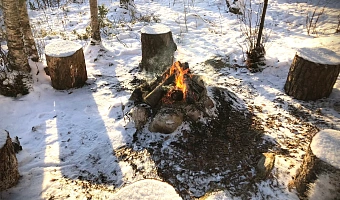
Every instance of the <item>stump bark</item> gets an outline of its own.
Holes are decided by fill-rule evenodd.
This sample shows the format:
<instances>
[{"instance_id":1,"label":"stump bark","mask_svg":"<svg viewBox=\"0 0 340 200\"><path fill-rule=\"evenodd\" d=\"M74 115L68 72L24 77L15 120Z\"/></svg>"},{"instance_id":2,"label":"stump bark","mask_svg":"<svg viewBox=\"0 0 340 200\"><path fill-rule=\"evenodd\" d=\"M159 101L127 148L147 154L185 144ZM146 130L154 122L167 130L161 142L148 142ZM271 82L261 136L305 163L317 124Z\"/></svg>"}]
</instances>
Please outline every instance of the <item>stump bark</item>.
<instances>
[{"instance_id":1,"label":"stump bark","mask_svg":"<svg viewBox=\"0 0 340 200\"><path fill-rule=\"evenodd\" d=\"M308 197L314 199L319 199L316 195L321 195L320 199L335 199L340 196L340 160L338 155L340 146L340 131L330 130L324 130L317 133L307 151L304 157L303 162L294 178L293 182L296 189L300 198L304 199ZM320 180L327 176L326 180L328 181Z\"/></svg>"},{"instance_id":2,"label":"stump bark","mask_svg":"<svg viewBox=\"0 0 340 200\"><path fill-rule=\"evenodd\" d=\"M2 191L16 185L19 179L18 164L17 160L12 143L11 139L8 132L4 130L0 130L0 191Z\"/></svg>"},{"instance_id":3,"label":"stump bark","mask_svg":"<svg viewBox=\"0 0 340 200\"><path fill-rule=\"evenodd\" d=\"M174 58L174 53L177 49L177 45L174 43L171 30L165 25L155 24L157 25L148 26L144 27L141 31L142 55L142 63L141 61L142 68L149 72L163 72L173 64Z\"/></svg>"},{"instance_id":4,"label":"stump bark","mask_svg":"<svg viewBox=\"0 0 340 200\"><path fill-rule=\"evenodd\" d=\"M304 49L300 49L299 53L296 54L290 68L286 82L284 87L285 93L297 99L302 100L316 100L321 98L328 97L331 93L340 71L340 58L335 52L325 49L321 48L313 49Z\"/></svg>"},{"instance_id":5,"label":"stump bark","mask_svg":"<svg viewBox=\"0 0 340 200\"><path fill-rule=\"evenodd\" d=\"M85 61L82 46L72 41L59 40L48 44L45 48L45 52L48 69L49 75L50 75L53 88L60 90L82 87L85 83L87 79L87 74Z\"/></svg>"}]
</instances>

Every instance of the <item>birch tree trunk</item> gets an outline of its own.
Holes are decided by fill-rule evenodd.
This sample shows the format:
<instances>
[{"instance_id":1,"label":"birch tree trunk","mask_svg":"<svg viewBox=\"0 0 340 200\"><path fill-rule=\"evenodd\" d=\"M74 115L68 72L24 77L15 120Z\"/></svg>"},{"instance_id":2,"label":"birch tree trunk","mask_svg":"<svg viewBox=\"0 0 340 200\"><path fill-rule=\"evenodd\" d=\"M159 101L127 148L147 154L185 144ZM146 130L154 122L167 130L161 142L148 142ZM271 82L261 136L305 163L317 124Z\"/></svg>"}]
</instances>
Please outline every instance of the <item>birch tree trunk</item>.
<instances>
[{"instance_id":1,"label":"birch tree trunk","mask_svg":"<svg viewBox=\"0 0 340 200\"><path fill-rule=\"evenodd\" d=\"M36 62L39 60L39 56L38 53L34 39L32 32L28 15L27 8L26 0L19 0L19 5L20 15L21 25L24 42L25 48L25 52L32 60Z\"/></svg>"},{"instance_id":2,"label":"birch tree trunk","mask_svg":"<svg viewBox=\"0 0 340 200\"><path fill-rule=\"evenodd\" d=\"M100 31L99 28L98 13L98 9L97 0L90 0L90 4L91 22L91 33L92 43L94 43L94 44L101 41Z\"/></svg>"},{"instance_id":3,"label":"birch tree trunk","mask_svg":"<svg viewBox=\"0 0 340 200\"><path fill-rule=\"evenodd\" d=\"M5 18L5 22L7 37L8 54L8 58L10 63L10 69L17 70L23 72L29 73L31 69L30 68L28 62L27 56L24 51L24 47L23 36L21 30L20 18L18 10L19 6L19 0L3 0L4 14Z\"/></svg>"},{"instance_id":4,"label":"birch tree trunk","mask_svg":"<svg viewBox=\"0 0 340 200\"><path fill-rule=\"evenodd\" d=\"M5 18L4 19L6 30L7 36L8 58L8 67L11 71L6 72L5 78L0 81L0 93L6 96L10 96L15 97L20 94L24 95L29 93L29 88L31 88L32 78L30 73L31 69L29 65L27 56L24 50L23 34L21 29L22 23L21 25L19 6L19 0L2 0L3 10Z\"/></svg>"}]
</instances>

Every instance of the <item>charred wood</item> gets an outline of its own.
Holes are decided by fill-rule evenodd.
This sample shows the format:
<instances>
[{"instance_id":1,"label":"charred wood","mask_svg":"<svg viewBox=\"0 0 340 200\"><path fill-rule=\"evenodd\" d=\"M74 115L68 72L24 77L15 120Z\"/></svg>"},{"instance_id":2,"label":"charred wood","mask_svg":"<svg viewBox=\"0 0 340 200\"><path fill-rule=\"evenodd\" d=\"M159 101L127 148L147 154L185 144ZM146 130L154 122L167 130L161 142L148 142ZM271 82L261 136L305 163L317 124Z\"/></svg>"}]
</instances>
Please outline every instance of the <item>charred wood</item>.
<instances>
[{"instance_id":1,"label":"charred wood","mask_svg":"<svg viewBox=\"0 0 340 200\"><path fill-rule=\"evenodd\" d=\"M183 90L172 90L170 96L172 100L177 101L182 101L184 97L184 95L182 91Z\"/></svg>"},{"instance_id":2,"label":"charred wood","mask_svg":"<svg viewBox=\"0 0 340 200\"><path fill-rule=\"evenodd\" d=\"M144 102L148 104L152 107L155 107L160 101L164 95L168 92L169 92L169 88L165 86L167 86L174 82L175 78L175 77L174 73L173 75L169 76L165 81L160 84L154 89L144 98Z\"/></svg>"}]
</instances>

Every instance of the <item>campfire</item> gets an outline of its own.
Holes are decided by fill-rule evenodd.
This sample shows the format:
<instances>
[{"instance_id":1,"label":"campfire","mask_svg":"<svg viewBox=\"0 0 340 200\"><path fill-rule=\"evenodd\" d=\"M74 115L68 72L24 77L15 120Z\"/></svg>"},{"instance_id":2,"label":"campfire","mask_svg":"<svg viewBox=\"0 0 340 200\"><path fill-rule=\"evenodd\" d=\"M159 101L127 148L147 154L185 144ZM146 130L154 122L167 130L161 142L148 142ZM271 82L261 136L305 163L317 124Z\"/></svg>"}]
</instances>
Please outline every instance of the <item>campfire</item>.
<instances>
[{"instance_id":1,"label":"campfire","mask_svg":"<svg viewBox=\"0 0 340 200\"><path fill-rule=\"evenodd\" d=\"M212 101L208 96L206 88L203 81L200 76L192 74L189 68L189 64L177 61L161 75L149 83L145 83L135 89L130 98L130 100L134 100L136 105L131 114L137 128L141 128L146 122L149 115L154 117L150 125L149 130L153 132L171 133L181 124L184 119L194 120L194 121L207 114L206 109L211 109L214 105Z\"/></svg>"},{"instance_id":2,"label":"campfire","mask_svg":"<svg viewBox=\"0 0 340 200\"><path fill-rule=\"evenodd\" d=\"M192 75L187 64L187 62L183 67L180 62L176 62L170 67L169 77L174 75L175 79L174 84L175 86L162 98L162 102L164 103L171 103L171 101L169 102L167 101L169 100L178 101L185 100L187 95L188 90L187 89L187 83L188 75L191 79ZM173 78L172 76L171 79Z\"/></svg>"}]
</instances>

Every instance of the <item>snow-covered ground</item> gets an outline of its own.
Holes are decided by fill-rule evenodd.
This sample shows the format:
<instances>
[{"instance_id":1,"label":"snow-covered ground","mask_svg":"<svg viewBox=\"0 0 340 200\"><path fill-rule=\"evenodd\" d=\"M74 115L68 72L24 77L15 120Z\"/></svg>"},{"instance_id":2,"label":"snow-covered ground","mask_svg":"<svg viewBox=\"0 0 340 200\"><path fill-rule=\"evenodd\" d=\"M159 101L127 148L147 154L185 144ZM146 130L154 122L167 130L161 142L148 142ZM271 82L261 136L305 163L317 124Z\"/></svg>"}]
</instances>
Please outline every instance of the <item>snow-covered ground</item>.
<instances>
[{"instance_id":1,"label":"snow-covered ground","mask_svg":"<svg viewBox=\"0 0 340 200\"><path fill-rule=\"evenodd\" d=\"M52 88L50 80L43 69L46 65L45 59L37 63L30 62L35 83L30 94L17 98L0 97L0 128L9 131L11 137L18 136L20 140L23 150L17 154L21 178L17 186L0 193L0 199L125 199L173 199L180 198L172 187L157 176L148 181L141 177L135 177L133 168L129 163L116 157L120 148L132 143L135 130L133 122L124 116L131 108L128 100L134 87L130 82L134 79L141 79L147 76L144 72L139 72L138 66L141 60L140 30L150 23L160 22L170 27L177 45L176 60L187 62L194 73L202 76L208 88L217 86L231 91L244 101L248 109L253 112L259 127L263 128L265 139L275 142L277 149L286 149L288 153L276 155L275 166L272 172L273 179L257 183L260 190L252 195L252 199L298 199L295 190L288 191L288 184L301 163L303 154L310 141L311 133L324 129L340 130L340 81L339 77L329 98L308 102L298 101L285 94L283 89L290 65L298 49L324 48L335 52L335 57L340 55L340 34L335 32L339 21L340 1L324 0L270 0L266 17L266 31L269 35L269 40L266 44L266 64L262 72L252 73L244 68L235 68L230 66L243 65L242 39L239 22L236 15L228 12L225 1L213 0L174 1L166 0L135 0L136 11L129 11L119 8L119 1L105 1L99 0L98 4L110 9L107 15L112 27L106 26L102 31L102 45L96 46L89 45L89 40L80 40L90 23L89 3L68 3L59 8L40 10L29 10L37 41L38 46L42 47L57 39L69 39L83 46L88 74L88 84L81 88L64 91L58 91ZM316 28L317 34L308 35L305 26L307 13L312 13L316 7L325 8L324 13L320 17ZM238 199L222 187L206 195L206 199ZM154 170L155 164L150 160L146 163L137 163L137 168L142 165L145 170ZM208 59L222 60L226 64L219 68L209 64ZM181 128L169 136L174 138L181 133ZM152 140L161 134L155 134L148 139ZM311 52L310 57L318 57Z\"/></svg>"}]
</instances>

